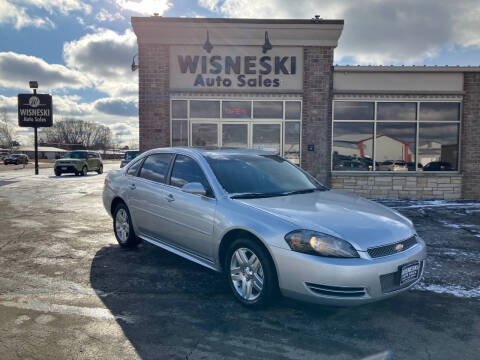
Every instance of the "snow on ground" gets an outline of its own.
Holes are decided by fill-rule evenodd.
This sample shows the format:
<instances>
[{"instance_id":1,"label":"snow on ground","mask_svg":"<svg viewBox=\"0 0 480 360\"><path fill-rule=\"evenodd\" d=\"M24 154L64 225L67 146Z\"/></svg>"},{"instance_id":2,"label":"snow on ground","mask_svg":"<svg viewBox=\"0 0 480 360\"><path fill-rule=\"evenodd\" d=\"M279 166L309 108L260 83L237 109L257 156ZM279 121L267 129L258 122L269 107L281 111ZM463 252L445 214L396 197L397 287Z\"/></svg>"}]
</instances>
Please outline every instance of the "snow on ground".
<instances>
[{"instance_id":1,"label":"snow on ground","mask_svg":"<svg viewBox=\"0 0 480 360\"><path fill-rule=\"evenodd\" d=\"M464 298L480 298L480 287L473 288L471 289L467 289L461 286L448 286L450 285L445 286L433 284L427 285L422 282L413 287L414 290L435 292L441 294L448 294L453 295L457 297Z\"/></svg>"}]
</instances>

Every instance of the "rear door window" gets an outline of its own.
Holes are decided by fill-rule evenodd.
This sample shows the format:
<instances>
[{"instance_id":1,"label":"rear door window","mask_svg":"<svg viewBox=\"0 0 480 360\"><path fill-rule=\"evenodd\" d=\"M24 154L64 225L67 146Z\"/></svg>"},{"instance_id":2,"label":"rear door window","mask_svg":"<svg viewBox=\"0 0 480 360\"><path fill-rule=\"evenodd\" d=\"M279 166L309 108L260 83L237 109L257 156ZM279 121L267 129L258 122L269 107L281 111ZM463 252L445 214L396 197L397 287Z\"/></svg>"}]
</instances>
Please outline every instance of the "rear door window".
<instances>
[{"instance_id":1,"label":"rear door window","mask_svg":"<svg viewBox=\"0 0 480 360\"><path fill-rule=\"evenodd\" d=\"M154 181L160 183L165 183L167 172L171 161L173 156L172 154L162 153L149 155L143 163L139 176L148 180Z\"/></svg>"}]
</instances>

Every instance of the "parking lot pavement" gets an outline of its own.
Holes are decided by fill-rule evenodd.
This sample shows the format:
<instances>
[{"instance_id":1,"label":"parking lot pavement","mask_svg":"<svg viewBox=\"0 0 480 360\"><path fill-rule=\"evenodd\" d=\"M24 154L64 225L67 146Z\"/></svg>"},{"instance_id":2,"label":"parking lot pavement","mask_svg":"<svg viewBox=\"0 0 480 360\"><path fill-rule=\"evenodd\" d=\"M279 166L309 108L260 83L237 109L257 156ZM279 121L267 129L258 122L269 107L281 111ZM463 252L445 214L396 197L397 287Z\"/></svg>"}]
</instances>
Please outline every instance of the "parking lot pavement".
<instances>
[{"instance_id":1,"label":"parking lot pavement","mask_svg":"<svg viewBox=\"0 0 480 360\"><path fill-rule=\"evenodd\" d=\"M468 201L457 202L383 201L412 219L428 246L427 266L424 279L416 288L401 295L381 302L352 308L336 308L307 304L284 299L268 309L255 311L248 310L236 303L220 275L148 244L143 244L134 251L119 249L114 238L111 220L103 208L101 197L104 176L91 173L86 177L64 176L54 178L52 169L40 169L40 176L33 176L31 169L0 172L0 359L61 359L66 358L141 359L358 359L387 350L391 351L394 359L478 359L480 342L480 203ZM118 167L118 163L105 164L105 171Z\"/></svg>"}]
</instances>

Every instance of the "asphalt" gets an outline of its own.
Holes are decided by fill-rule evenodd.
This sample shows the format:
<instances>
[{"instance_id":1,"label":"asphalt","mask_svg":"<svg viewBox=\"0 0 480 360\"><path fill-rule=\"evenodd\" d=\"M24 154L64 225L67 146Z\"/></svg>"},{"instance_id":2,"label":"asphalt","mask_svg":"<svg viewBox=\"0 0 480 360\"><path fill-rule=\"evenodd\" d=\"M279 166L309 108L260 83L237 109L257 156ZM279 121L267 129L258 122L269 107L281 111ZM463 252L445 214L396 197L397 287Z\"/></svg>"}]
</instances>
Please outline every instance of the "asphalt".
<instances>
[{"instance_id":1,"label":"asphalt","mask_svg":"<svg viewBox=\"0 0 480 360\"><path fill-rule=\"evenodd\" d=\"M479 359L480 341L480 203L471 201L444 202L436 201L384 201L386 205L394 207L412 219L429 247L425 278L416 288L396 297L380 302L352 308L334 308L281 299L267 309L254 311L246 309L234 301L222 276L146 243L132 251L119 248L113 234L112 223L101 202L104 175L90 174L86 177L64 176L55 178L51 169L40 169L40 176L34 176L32 169L4 170L0 175L0 359L332 359L359 359L389 350L393 359ZM118 167L118 162L105 163L106 171Z\"/></svg>"}]
</instances>

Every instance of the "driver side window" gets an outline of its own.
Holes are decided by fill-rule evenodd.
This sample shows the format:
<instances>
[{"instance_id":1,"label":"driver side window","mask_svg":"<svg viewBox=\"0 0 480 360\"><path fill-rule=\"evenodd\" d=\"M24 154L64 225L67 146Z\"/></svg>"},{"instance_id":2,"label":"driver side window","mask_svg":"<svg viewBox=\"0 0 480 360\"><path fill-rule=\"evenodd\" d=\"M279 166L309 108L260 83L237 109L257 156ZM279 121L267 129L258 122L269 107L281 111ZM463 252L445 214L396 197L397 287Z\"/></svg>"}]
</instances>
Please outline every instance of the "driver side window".
<instances>
[{"instance_id":1,"label":"driver side window","mask_svg":"<svg viewBox=\"0 0 480 360\"><path fill-rule=\"evenodd\" d=\"M181 155L177 155L173 167L171 174L170 183L172 186L180 188L188 183L196 182L200 183L205 187L206 191L206 196L213 197L213 192L202 170L195 160L187 156Z\"/></svg>"}]
</instances>

